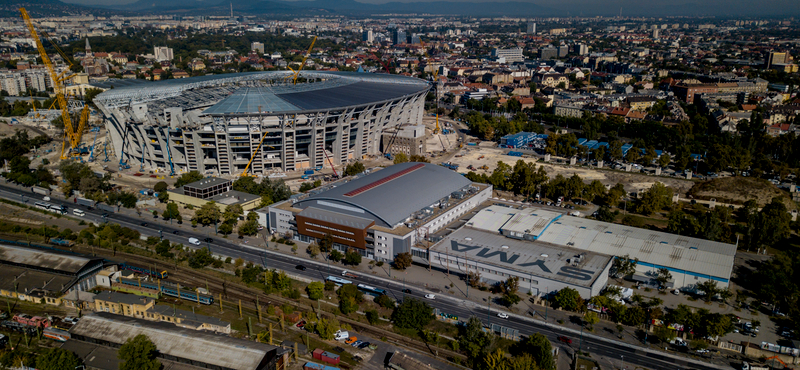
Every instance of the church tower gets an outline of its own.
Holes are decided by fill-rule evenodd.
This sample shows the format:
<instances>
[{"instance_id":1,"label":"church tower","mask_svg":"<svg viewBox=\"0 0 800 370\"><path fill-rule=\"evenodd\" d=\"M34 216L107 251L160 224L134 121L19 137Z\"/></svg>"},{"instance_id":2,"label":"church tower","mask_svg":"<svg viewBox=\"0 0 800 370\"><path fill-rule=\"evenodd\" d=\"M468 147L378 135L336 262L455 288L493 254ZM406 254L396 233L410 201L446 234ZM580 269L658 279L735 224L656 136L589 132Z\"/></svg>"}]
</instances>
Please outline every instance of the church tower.
<instances>
[{"instance_id":1,"label":"church tower","mask_svg":"<svg viewBox=\"0 0 800 370\"><path fill-rule=\"evenodd\" d=\"M90 45L88 38L86 40L85 53L86 57L92 57L92 53Z\"/></svg>"}]
</instances>

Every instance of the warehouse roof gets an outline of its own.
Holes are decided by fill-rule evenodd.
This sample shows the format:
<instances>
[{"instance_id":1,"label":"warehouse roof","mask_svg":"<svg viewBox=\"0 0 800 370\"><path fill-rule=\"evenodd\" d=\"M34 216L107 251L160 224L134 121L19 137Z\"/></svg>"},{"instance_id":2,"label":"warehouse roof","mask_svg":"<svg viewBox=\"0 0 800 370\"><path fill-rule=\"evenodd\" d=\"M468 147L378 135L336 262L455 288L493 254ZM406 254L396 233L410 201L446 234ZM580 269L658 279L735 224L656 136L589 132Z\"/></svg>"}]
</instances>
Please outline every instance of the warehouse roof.
<instances>
[{"instance_id":1,"label":"warehouse roof","mask_svg":"<svg viewBox=\"0 0 800 370\"><path fill-rule=\"evenodd\" d=\"M294 113L336 109L374 104L428 91L430 85L422 80L406 76L347 72L301 71L301 76L309 81L296 84L286 83L284 79L292 74L287 71L264 71L256 72L203 76L181 79L174 79L120 86L102 93L96 99L97 103L115 106L164 99L180 95L183 91L200 88L211 88L224 86L233 87L241 86L233 94L229 95L204 111L207 115Z\"/></svg>"},{"instance_id":2,"label":"warehouse roof","mask_svg":"<svg viewBox=\"0 0 800 370\"><path fill-rule=\"evenodd\" d=\"M470 260L492 265L502 269L562 282L577 286L590 287L609 265L611 260L611 256L537 241L519 240L505 237L496 232L485 231L468 227L464 227L448 235L429 250L453 256L465 256ZM564 267L569 267L565 272Z\"/></svg>"},{"instance_id":3,"label":"warehouse roof","mask_svg":"<svg viewBox=\"0 0 800 370\"><path fill-rule=\"evenodd\" d=\"M177 327L170 323L160 322L155 322L101 312L97 312L83 317L70 331L74 337L78 336L91 339L101 343L123 344L126 340L140 334L146 335L155 345L162 355L175 357L223 368L244 369L256 369L264 362L266 357L274 357L277 347L261 343L233 338L223 335Z\"/></svg>"},{"instance_id":4,"label":"warehouse roof","mask_svg":"<svg viewBox=\"0 0 800 370\"><path fill-rule=\"evenodd\" d=\"M0 245L0 264L4 264L43 270L72 275L78 274L88 264L94 260L100 261L97 259L93 259L55 252L23 247L6 245Z\"/></svg>"},{"instance_id":5,"label":"warehouse roof","mask_svg":"<svg viewBox=\"0 0 800 370\"><path fill-rule=\"evenodd\" d=\"M659 268L663 267L701 277L727 282L732 272L736 249L735 245L687 237L675 234L660 232L576 217L563 217L551 223L538 239L547 242L559 245L569 245L577 249L617 256L628 255L632 258L638 258L639 262Z\"/></svg>"},{"instance_id":6,"label":"warehouse roof","mask_svg":"<svg viewBox=\"0 0 800 370\"><path fill-rule=\"evenodd\" d=\"M295 208L304 209L312 206L316 208L363 218L374 219L377 225L392 228L404 222L408 217L450 195L471 185L471 181L460 174L438 165L411 162L394 165L374 172L294 203Z\"/></svg>"}]
</instances>

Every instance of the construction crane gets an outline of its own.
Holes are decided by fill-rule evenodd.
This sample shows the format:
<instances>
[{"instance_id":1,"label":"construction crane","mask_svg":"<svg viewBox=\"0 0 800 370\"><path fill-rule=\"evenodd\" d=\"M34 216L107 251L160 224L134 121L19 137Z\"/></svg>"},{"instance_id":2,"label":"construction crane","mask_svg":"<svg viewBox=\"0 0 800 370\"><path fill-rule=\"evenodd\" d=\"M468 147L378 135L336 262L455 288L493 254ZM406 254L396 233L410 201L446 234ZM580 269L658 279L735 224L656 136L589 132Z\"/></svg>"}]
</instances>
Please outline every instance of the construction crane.
<instances>
[{"instance_id":1,"label":"construction crane","mask_svg":"<svg viewBox=\"0 0 800 370\"><path fill-rule=\"evenodd\" d=\"M90 155L88 160L89 162L93 162L95 158L94 153L95 148L98 135L100 130L97 126L94 130L96 129L96 134L94 139L93 144L91 148Z\"/></svg>"},{"instance_id":2,"label":"construction crane","mask_svg":"<svg viewBox=\"0 0 800 370\"><path fill-rule=\"evenodd\" d=\"M306 54L303 59L301 64L298 70L296 71L292 69L293 68L286 66L294 73L293 76L289 76L289 78L293 78L293 84L295 84L296 86L297 81L300 71L304 68L308 58L309 57L314 45L317 38L315 35L310 46Z\"/></svg>"},{"instance_id":3,"label":"construction crane","mask_svg":"<svg viewBox=\"0 0 800 370\"><path fill-rule=\"evenodd\" d=\"M246 167L240 176L243 177L252 176L248 174L248 172L249 168L252 163L256 157L260 150L264 141L268 134L268 132L265 132L260 141L258 146L251 156L251 158ZM272 146L267 145L267 147L271 148L275 148Z\"/></svg>"},{"instance_id":4,"label":"construction crane","mask_svg":"<svg viewBox=\"0 0 800 370\"><path fill-rule=\"evenodd\" d=\"M77 148L80 144L82 133L88 120L89 111L88 105L84 105L78 123L78 127L75 131L69 111L68 104L68 99L63 82L71 78L74 75L66 75L70 70L68 69L61 73L57 72L54 67L35 28L29 15L25 8L19 8L22 17L36 45L43 62L47 68L50 74L57 100L62 111L62 118L64 125L65 135L69 143L69 147L70 151ZM69 58L59 49L56 43L51 41L51 43L62 56L65 61L69 62ZM64 149L65 143L62 143L61 159L67 158L64 154Z\"/></svg>"},{"instance_id":5,"label":"construction crane","mask_svg":"<svg viewBox=\"0 0 800 370\"><path fill-rule=\"evenodd\" d=\"M387 64L383 61L382 57L379 57L374 53L371 54L376 57L381 64L382 64L385 69L387 74L391 74L390 70Z\"/></svg>"}]
</instances>

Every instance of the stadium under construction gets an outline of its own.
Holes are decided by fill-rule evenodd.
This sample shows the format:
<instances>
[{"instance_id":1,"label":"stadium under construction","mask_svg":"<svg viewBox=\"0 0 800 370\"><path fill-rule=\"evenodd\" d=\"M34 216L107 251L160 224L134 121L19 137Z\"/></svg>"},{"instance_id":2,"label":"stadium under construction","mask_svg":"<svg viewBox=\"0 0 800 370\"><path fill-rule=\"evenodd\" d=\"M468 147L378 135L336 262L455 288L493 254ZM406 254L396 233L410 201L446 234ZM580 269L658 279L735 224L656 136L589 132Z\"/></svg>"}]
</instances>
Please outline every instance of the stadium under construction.
<instances>
[{"instance_id":1,"label":"stadium under construction","mask_svg":"<svg viewBox=\"0 0 800 370\"><path fill-rule=\"evenodd\" d=\"M298 84L287 82L292 73L287 71L260 72L216 75L118 86L97 96L94 101L103 114L113 149L120 161L120 165L177 173L195 170L207 175L234 175L246 172L262 176L275 172L293 171L338 165L370 155L380 155L382 130L406 124L416 124L422 121L425 97L430 85L426 82L412 77L363 73L302 71Z\"/></svg>"}]
</instances>

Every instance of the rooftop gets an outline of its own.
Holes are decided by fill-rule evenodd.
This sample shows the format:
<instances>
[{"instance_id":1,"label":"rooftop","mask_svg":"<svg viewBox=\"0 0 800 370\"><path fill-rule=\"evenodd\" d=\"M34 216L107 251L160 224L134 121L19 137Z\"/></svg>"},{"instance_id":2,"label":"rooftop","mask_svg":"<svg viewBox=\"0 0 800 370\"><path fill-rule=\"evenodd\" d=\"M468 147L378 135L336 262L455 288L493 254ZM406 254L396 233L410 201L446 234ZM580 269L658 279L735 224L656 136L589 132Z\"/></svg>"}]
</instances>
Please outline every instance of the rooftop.
<instances>
[{"instance_id":1,"label":"rooftop","mask_svg":"<svg viewBox=\"0 0 800 370\"><path fill-rule=\"evenodd\" d=\"M429 249L435 252L464 256L472 260L525 274L563 282L578 286L589 287L601 276L611 260L611 256L537 241L520 240L505 237L496 232L485 231L465 226L449 235ZM571 272L564 272L563 267L572 267Z\"/></svg>"},{"instance_id":2,"label":"rooftop","mask_svg":"<svg viewBox=\"0 0 800 370\"><path fill-rule=\"evenodd\" d=\"M184 185L186 187L197 189L205 189L220 185L230 184L231 180L221 178L213 177L209 177Z\"/></svg>"},{"instance_id":3,"label":"rooftop","mask_svg":"<svg viewBox=\"0 0 800 370\"><path fill-rule=\"evenodd\" d=\"M472 182L460 174L446 168L434 164L409 162L391 166L298 201L292 207L299 209L304 209L312 206L316 208L357 217L374 220L376 225L392 228L402 223L416 212L430 206L455 192L471 186Z\"/></svg>"},{"instance_id":4,"label":"rooftop","mask_svg":"<svg viewBox=\"0 0 800 370\"><path fill-rule=\"evenodd\" d=\"M141 305L145 305L153 301L153 299L145 297L132 294L128 294L110 291L103 291L95 295L94 300L97 301L97 300L122 304L132 305L136 304Z\"/></svg>"},{"instance_id":5,"label":"rooftop","mask_svg":"<svg viewBox=\"0 0 800 370\"><path fill-rule=\"evenodd\" d=\"M260 199L260 196L248 193L246 193L234 190L231 190L221 194L211 197L206 200L211 201L225 205L229 205L245 203L256 199Z\"/></svg>"},{"instance_id":6,"label":"rooftop","mask_svg":"<svg viewBox=\"0 0 800 370\"><path fill-rule=\"evenodd\" d=\"M85 266L94 260L99 262L99 259L93 259L55 252L23 247L6 245L0 245L0 264L8 265L12 265L37 269L50 270L54 272L72 275L78 274Z\"/></svg>"},{"instance_id":7,"label":"rooftop","mask_svg":"<svg viewBox=\"0 0 800 370\"><path fill-rule=\"evenodd\" d=\"M224 335L178 327L166 322L154 322L101 312L97 312L83 317L70 331L73 335L89 338L102 342L121 344L128 339L140 334L144 334L152 340L159 352L166 356L171 356L225 368L240 369L257 369L266 357L274 357L270 352L275 351L278 347L260 343L233 338Z\"/></svg>"}]
</instances>

